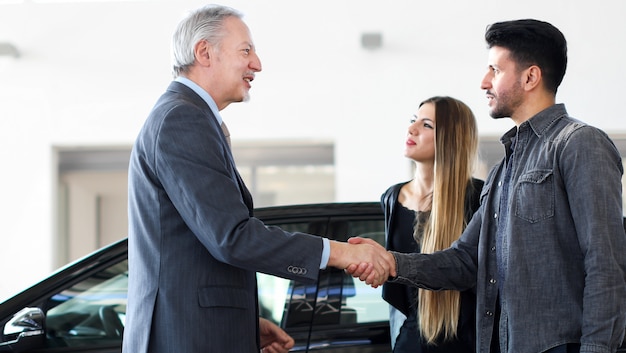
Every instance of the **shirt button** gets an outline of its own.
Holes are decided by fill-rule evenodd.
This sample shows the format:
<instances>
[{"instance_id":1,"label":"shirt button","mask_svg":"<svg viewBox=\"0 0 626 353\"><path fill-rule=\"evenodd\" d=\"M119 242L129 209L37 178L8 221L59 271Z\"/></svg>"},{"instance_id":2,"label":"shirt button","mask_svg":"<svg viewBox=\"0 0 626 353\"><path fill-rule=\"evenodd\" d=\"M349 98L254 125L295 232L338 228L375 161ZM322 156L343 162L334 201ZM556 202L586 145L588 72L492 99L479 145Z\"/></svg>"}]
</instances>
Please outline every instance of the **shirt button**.
<instances>
[{"instance_id":1,"label":"shirt button","mask_svg":"<svg viewBox=\"0 0 626 353\"><path fill-rule=\"evenodd\" d=\"M497 213L494 213L494 216L493 216L495 220L498 216Z\"/></svg>"},{"instance_id":2,"label":"shirt button","mask_svg":"<svg viewBox=\"0 0 626 353\"><path fill-rule=\"evenodd\" d=\"M498 184L498 186L502 186L502 181L499 181Z\"/></svg>"},{"instance_id":3,"label":"shirt button","mask_svg":"<svg viewBox=\"0 0 626 353\"><path fill-rule=\"evenodd\" d=\"M489 282L492 284L495 284L496 282L497 281L493 278L491 278Z\"/></svg>"},{"instance_id":4,"label":"shirt button","mask_svg":"<svg viewBox=\"0 0 626 353\"><path fill-rule=\"evenodd\" d=\"M485 314L485 316L489 316L489 317L493 316L493 312L489 311L486 311Z\"/></svg>"},{"instance_id":5,"label":"shirt button","mask_svg":"<svg viewBox=\"0 0 626 353\"><path fill-rule=\"evenodd\" d=\"M496 247L494 246L492 246L491 249L491 251L496 251Z\"/></svg>"}]
</instances>

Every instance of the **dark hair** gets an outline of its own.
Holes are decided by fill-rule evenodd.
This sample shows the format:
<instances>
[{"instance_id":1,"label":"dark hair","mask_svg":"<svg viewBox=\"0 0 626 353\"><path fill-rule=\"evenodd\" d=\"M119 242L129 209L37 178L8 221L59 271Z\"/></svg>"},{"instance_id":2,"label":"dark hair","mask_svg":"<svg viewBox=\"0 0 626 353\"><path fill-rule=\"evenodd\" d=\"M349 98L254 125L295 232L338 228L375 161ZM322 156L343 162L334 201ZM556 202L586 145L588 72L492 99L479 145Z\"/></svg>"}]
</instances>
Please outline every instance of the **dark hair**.
<instances>
[{"instance_id":1,"label":"dark hair","mask_svg":"<svg viewBox=\"0 0 626 353\"><path fill-rule=\"evenodd\" d=\"M489 48L496 46L508 49L511 53L511 58L517 63L518 69L525 69L532 65L536 65L540 68L546 89L550 90L556 94L558 86L560 85L565 74L567 63L567 44L564 35L555 27L549 23L532 19L523 19L511 21L499 22L488 26L485 35L485 39Z\"/></svg>"}]
</instances>

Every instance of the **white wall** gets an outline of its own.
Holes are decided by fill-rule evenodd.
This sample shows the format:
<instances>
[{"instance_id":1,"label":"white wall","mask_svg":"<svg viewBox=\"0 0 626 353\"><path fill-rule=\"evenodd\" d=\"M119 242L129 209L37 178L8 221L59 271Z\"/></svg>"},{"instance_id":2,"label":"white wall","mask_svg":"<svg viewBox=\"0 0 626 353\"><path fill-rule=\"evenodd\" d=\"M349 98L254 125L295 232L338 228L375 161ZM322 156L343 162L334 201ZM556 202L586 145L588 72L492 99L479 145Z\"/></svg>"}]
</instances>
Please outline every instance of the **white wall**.
<instances>
[{"instance_id":1,"label":"white wall","mask_svg":"<svg viewBox=\"0 0 626 353\"><path fill-rule=\"evenodd\" d=\"M252 102L233 105L222 112L235 139L330 139L336 141L338 201L375 200L389 184L409 178L409 165L401 155L406 125L418 102L432 95L452 95L467 102L478 117L481 135L499 135L513 125L508 121L493 121L488 117L485 98L478 86L486 67L486 51L483 36L486 25L495 21L531 17L550 21L565 33L570 49L570 65L558 97L574 116L617 134L626 131L622 116L623 84L626 80L626 24L623 20L626 2L610 0L501 1L331 0L306 1L292 0L222 1L243 11L253 34L264 68L252 85ZM0 148L2 199L0 206L0 267L4 272L0 287L0 299L48 274L52 269L52 235L55 228L55 170L53 146L130 145L150 108L170 81L169 46L172 29L187 10L203 5L204 1L162 0L135 2L74 2L9 4L0 0L0 40L15 44L23 54L16 60L0 57ZM375 52L360 48L361 32L380 31L383 35L383 47Z\"/></svg>"}]
</instances>

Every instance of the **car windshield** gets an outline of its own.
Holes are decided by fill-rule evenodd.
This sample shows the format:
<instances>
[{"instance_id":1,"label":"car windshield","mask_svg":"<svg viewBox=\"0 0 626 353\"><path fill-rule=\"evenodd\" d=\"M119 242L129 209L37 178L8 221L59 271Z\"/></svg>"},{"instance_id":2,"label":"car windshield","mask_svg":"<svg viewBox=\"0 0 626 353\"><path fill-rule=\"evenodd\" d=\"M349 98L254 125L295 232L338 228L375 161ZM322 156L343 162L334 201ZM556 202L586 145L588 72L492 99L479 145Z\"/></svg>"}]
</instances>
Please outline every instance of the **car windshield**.
<instances>
[{"instance_id":1,"label":"car windshield","mask_svg":"<svg viewBox=\"0 0 626 353\"><path fill-rule=\"evenodd\" d=\"M82 340L88 338L96 338L120 340L123 331L124 315L126 310L128 279L128 262L125 260L94 275L53 296L48 303L52 307L48 312L46 322L49 340L63 340L65 344L71 345L71 340Z\"/></svg>"}]
</instances>

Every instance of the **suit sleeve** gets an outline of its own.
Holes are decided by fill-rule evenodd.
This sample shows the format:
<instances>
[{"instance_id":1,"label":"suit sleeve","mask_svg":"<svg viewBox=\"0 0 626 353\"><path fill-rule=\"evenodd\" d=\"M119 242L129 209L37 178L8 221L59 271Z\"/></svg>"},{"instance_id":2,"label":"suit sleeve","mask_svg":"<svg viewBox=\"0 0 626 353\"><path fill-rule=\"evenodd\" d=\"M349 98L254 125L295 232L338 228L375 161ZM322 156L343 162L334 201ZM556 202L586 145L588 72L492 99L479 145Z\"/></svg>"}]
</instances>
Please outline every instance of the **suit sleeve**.
<instances>
[{"instance_id":1,"label":"suit sleeve","mask_svg":"<svg viewBox=\"0 0 626 353\"><path fill-rule=\"evenodd\" d=\"M289 267L296 266L307 269L305 277L311 280L316 279L322 255L322 240L318 237L301 233L288 233L276 227L267 227L259 220L250 216L250 210L244 201L233 161L227 146L222 141L220 129L215 118L205 110L186 105L179 105L167 112L156 132L154 148L156 174L171 201L188 227L212 255L220 261L242 268L287 278L295 278ZM296 278L302 280L302 275Z\"/></svg>"}]
</instances>

